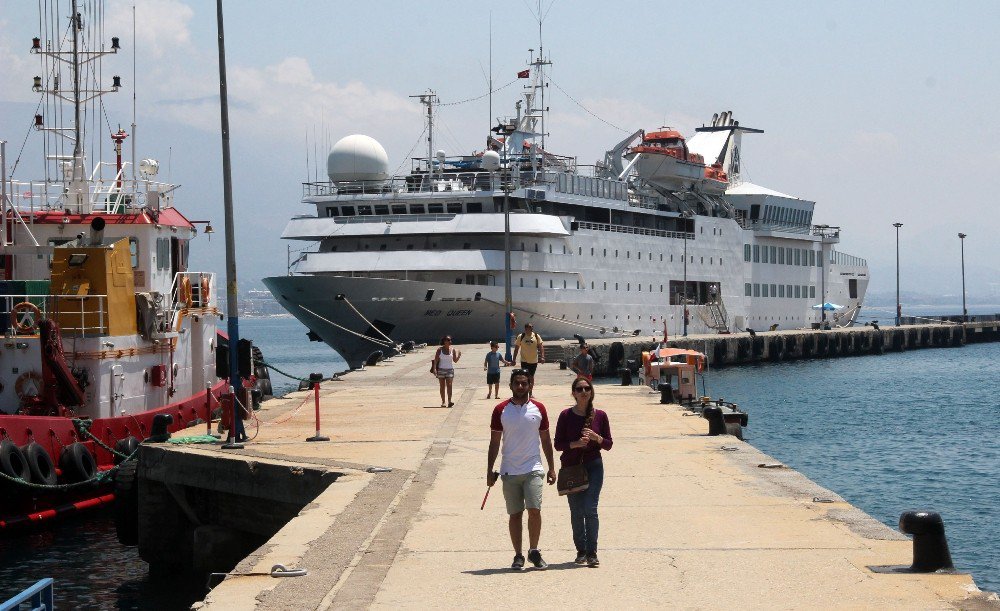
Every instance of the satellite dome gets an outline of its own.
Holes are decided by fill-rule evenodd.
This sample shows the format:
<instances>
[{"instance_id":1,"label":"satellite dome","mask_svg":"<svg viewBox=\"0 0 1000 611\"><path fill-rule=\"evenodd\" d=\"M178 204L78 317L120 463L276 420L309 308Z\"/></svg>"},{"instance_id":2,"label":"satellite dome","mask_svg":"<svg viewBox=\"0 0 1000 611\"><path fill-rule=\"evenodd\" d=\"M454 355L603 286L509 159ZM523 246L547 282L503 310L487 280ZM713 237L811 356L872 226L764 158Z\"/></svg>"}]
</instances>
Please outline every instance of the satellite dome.
<instances>
[{"instance_id":1,"label":"satellite dome","mask_svg":"<svg viewBox=\"0 0 1000 611\"><path fill-rule=\"evenodd\" d=\"M328 175L331 181L337 182L348 181L380 181L388 179L388 159L386 151L379 142L368 136L357 134L344 137L333 146L329 154L327 164Z\"/></svg>"}]
</instances>

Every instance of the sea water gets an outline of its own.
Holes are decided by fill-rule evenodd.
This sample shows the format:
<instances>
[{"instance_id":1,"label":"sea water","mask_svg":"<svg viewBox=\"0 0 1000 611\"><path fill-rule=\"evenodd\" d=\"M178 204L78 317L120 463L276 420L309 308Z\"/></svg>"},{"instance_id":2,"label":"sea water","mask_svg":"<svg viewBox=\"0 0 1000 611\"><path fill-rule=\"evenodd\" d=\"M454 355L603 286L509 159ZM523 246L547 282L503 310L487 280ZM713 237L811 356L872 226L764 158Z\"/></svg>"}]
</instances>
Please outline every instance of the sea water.
<instances>
[{"instance_id":1,"label":"sea water","mask_svg":"<svg viewBox=\"0 0 1000 611\"><path fill-rule=\"evenodd\" d=\"M977 344L960 348L930 349L873 356L736 367L710 371L707 380L709 393L737 402L749 412L748 441L895 529L901 512L914 509L931 509L942 513L953 557L959 570L971 572L981 589L1000 590L1000 522L993 511L1000 501L1000 362L1000 344ZM62 521L49 530L0 536L0 601L42 577L53 576L60 608L183 609L206 594L203 584L173 580L165 584L150 580L136 549L118 545L110 512L97 512ZM346 363L323 343L307 341L305 328L292 318L240 319L241 336L251 338L262 350L266 361L298 379L319 372L327 377L346 368ZM271 371L272 386L277 395L296 389L299 381Z\"/></svg>"}]
</instances>

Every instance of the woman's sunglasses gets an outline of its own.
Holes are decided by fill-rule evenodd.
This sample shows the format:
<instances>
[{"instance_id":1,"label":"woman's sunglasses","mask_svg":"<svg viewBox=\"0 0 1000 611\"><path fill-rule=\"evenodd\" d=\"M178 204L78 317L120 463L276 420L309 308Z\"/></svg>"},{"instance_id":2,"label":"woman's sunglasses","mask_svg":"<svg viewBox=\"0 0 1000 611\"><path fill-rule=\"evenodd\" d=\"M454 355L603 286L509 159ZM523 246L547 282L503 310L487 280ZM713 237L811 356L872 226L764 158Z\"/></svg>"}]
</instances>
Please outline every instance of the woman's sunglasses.
<instances>
[{"instance_id":1,"label":"woman's sunglasses","mask_svg":"<svg viewBox=\"0 0 1000 611\"><path fill-rule=\"evenodd\" d=\"M589 387L574 387L573 390L575 392L591 392L592 388L588 386Z\"/></svg>"}]
</instances>

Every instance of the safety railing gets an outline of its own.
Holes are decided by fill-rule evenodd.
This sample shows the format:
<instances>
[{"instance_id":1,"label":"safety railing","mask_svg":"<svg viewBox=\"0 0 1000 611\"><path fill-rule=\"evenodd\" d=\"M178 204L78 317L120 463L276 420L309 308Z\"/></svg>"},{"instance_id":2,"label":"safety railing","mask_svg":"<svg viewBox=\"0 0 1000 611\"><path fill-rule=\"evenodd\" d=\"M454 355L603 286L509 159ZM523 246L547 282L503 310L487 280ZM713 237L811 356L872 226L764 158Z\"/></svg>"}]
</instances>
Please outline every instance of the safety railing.
<instances>
[{"instance_id":1,"label":"safety railing","mask_svg":"<svg viewBox=\"0 0 1000 611\"><path fill-rule=\"evenodd\" d=\"M24 295L0 295L0 330L4 333L20 333L24 334L37 332L38 322L45 317L57 321L63 336L103 335L108 332L107 295L74 295L26 294Z\"/></svg>"},{"instance_id":2,"label":"safety railing","mask_svg":"<svg viewBox=\"0 0 1000 611\"><path fill-rule=\"evenodd\" d=\"M20 611L23 605L28 605L27 609L34 611L39 610L51 611L54 607L54 580L51 578L43 578L25 590L4 602L0 603L0 611Z\"/></svg>"},{"instance_id":3,"label":"safety railing","mask_svg":"<svg viewBox=\"0 0 1000 611\"><path fill-rule=\"evenodd\" d=\"M573 225L577 228L628 234L642 235L683 239L694 240L697 234L648 228L599 223L583 221L574 221Z\"/></svg>"},{"instance_id":4,"label":"safety railing","mask_svg":"<svg viewBox=\"0 0 1000 611\"><path fill-rule=\"evenodd\" d=\"M214 301L216 282L215 273L194 271L175 273L171 288L171 295L170 310L175 311L186 308L202 308L209 307Z\"/></svg>"},{"instance_id":5,"label":"safety railing","mask_svg":"<svg viewBox=\"0 0 1000 611\"><path fill-rule=\"evenodd\" d=\"M461 191L501 191L505 188L518 189L552 183L555 179L555 174L551 172L499 172L472 171L468 172L450 172L428 176L424 174L414 174L403 176L394 176L386 180L372 181L328 182L311 182L303 183L303 197L316 196L349 196L362 197L383 196L406 193L437 193Z\"/></svg>"},{"instance_id":6,"label":"safety railing","mask_svg":"<svg viewBox=\"0 0 1000 611\"><path fill-rule=\"evenodd\" d=\"M150 180L125 178L124 169L110 178L102 177L102 167L113 165L103 162L97 164L87 183L87 192L82 213L103 213L120 214L131 213L144 208L160 209L170 207L171 193L179 186ZM53 210L63 210L67 208L65 199L66 183L59 180L24 181L8 180L6 185L7 205L23 214Z\"/></svg>"}]
</instances>

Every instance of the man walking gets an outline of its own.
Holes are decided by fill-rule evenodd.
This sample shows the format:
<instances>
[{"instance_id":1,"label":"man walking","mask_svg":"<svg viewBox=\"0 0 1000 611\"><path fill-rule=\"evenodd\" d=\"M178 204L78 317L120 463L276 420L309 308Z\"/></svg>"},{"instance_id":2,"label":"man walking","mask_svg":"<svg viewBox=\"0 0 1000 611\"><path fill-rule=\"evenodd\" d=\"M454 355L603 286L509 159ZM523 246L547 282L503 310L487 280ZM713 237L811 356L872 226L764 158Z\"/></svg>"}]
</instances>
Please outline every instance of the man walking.
<instances>
[{"instance_id":1,"label":"man walking","mask_svg":"<svg viewBox=\"0 0 1000 611\"><path fill-rule=\"evenodd\" d=\"M515 341L512 359L516 362L519 352L521 356L521 367L528 372L531 381L533 382L536 369L539 363L545 361L545 353L542 339L538 334L533 331L533 325L527 322L524 326L524 332L518 335Z\"/></svg>"},{"instance_id":2,"label":"man walking","mask_svg":"<svg viewBox=\"0 0 1000 611\"><path fill-rule=\"evenodd\" d=\"M503 493L509 518L509 531L515 554L511 570L523 570L525 562L522 544L522 516L526 509L528 514L529 549L527 559L538 569L545 569L548 565L542 558L538 546L542 522L540 512L544 478L550 485L555 483L556 477L549 423L544 405L529 397L531 382L527 370L515 369L511 372L510 383L512 398L496 406L491 417L491 437L488 454L487 485L492 487L498 475L494 472L494 464L502 446L502 455L499 473L503 484ZM547 473L543 472L539 450L540 444L548 465Z\"/></svg>"}]
</instances>

